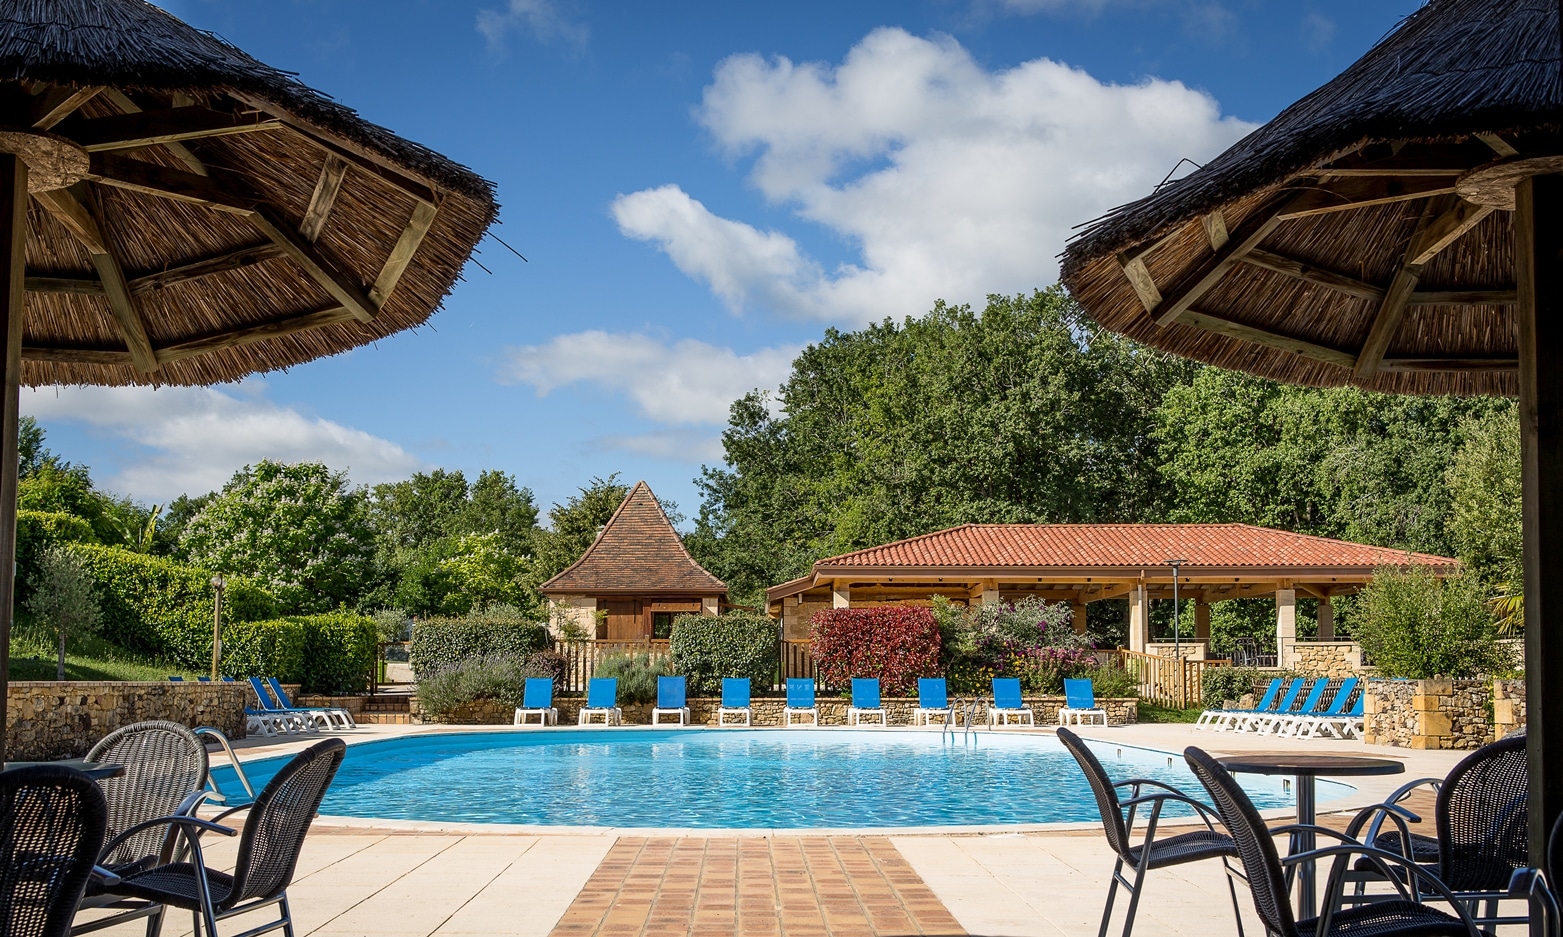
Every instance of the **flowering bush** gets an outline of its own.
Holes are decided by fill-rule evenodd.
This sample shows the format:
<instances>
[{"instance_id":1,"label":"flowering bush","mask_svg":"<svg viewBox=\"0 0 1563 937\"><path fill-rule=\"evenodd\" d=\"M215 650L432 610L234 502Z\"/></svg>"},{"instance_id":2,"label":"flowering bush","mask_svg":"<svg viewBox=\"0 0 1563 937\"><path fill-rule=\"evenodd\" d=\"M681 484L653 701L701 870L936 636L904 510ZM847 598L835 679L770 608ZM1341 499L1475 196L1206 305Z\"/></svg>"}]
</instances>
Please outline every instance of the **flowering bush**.
<instances>
[{"instance_id":1,"label":"flowering bush","mask_svg":"<svg viewBox=\"0 0 1563 937\"><path fill-rule=\"evenodd\" d=\"M964 693L983 693L989 691L993 677L1019 677L1026 693L1059 693L1066 677L1087 676L1098 667L1088 640L1072 631L1070 607L1063 603L1048 604L1031 595L1015 603L999 603L979 607L963 613L956 606L945 604L938 611L947 646L947 667L953 690Z\"/></svg>"},{"instance_id":2,"label":"flowering bush","mask_svg":"<svg viewBox=\"0 0 1563 937\"><path fill-rule=\"evenodd\" d=\"M917 678L938 675L940 671L940 630L932 611L926 608L881 606L868 608L820 610L811 619L812 652L819 682L827 688L844 689L852 677L878 677L884 695L911 695Z\"/></svg>"}]
</instances>

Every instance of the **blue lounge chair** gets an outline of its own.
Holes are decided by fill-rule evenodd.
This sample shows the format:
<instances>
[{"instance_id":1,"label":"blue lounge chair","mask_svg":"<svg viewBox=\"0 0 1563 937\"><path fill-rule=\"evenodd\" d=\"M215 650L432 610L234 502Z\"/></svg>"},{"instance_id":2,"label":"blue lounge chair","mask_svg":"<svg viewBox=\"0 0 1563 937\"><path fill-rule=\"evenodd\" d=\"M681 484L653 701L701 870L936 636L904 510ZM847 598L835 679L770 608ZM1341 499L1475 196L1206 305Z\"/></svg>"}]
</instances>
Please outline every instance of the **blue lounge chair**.
<instances>
[{"instance_id":1,"label":"blue lounge chair","mask_svg":"<svg viewBox=\"0 0 1563 937\"><path fill-rule=\"evenodd\" d=\"M1034 725L1034 713L1023 702L1020 682L1018 678L994 678L992 681L993 701L988 710L990 726L1007 726L1012 718L1016 724L1025 724Z\"/></svg>"},{"instance_id":2,"label":"blue lounge chair","mask_svg":"<svg viewBox=\"0 0 1563 937\"><path fill-rule=\"evenodd\" d=\"M812 725L819 726L819 714L815 699L816 691L815 683L812 679L798 678L787 678L786 683L786 704L784 714L784 725L788 727L794 726L794 717L801 719L805 715L812 716ZM809 724L799 721L796 725L805 725Z\"/></svg>"},{"instance_id":3,"label":"blue lounge chair","mask_svg":"<svg viewBox=\"0 0 1563 937\"><path fill-rule=\"evenodd\" d=\"M554 682L552 678L527 678L524 685L522 706L515 709L513 725L526 725L528 716L536 715L539 719L539 725L556 725L558 720L558 711L552 701Z\"/></svg>"},{"instance_id":4,"label":"blue lounge chair","mask_svg":"<svg viewBox=\"0 0 1563 937\"><path fill-rule=\"evenodd\" d=\"M657 687L657 703L652 712L652 725L660 725L660 717L665 714L678 716L678 725L686 725L691 720L690 710L687 705L686 678L682 676L659 676Z\"/></svg>"},{"instance_id":5,"label":"blue lounge chair","mask_svg":"<svg viewBox=\"0 0 1563 937\"><path fill-rule=\"evenodd\" d=\"M852 702L848 710L848 725L858 725L864 716L877 716L881 727L888 725L887 712L881 705L880 692L880 681L876 678L852 678L851 683Z\"/></svg>"},{"instance_id":6,"label":"blue lounge chair","mask_svg":"<svg viewBox=\"0 0 1563 937\"><path fill-rule=\"evenodd\" d=\"M1266 691L1254 709L1246 710L1236 707L1229 709L1208 709L1203 711L1194 726L1197 730L1215 726L1221 721L1239 712L1264 711L1270 709L1274 704L1283 683L1283 678L1277 677L1272 679Z\"/></svg>"},{"instance_id":7,"label":"blue lounge chair","mask_svg":"<svg viewBox=\"0 0 1563 937\"><path fill-rule=\"evenodd\" d=\"M1320 705L1320 701L1329 681L1325 678L1319 678L1310 683L1305 697L1301 703L1291 708L1279 709L1273 713L1257 716L1249 721L1248 728L1264 735L1272 734L1279 725L1288 718L1316 713Z\"/></svg>"},{"instance_id":8,"label":"blue lounge chair","mask_svg":"<svg viewBox=\"0 0 1563 937\"><path fill-rule=\"evenodd\" d=\"M1217 731L1246 731L1250 720L1268 715L1290 711L1305 683L1304 678L1298 677L1288 682L1280 698L1269 709L1237 710L1233 711L1217 725Z\"/></svg>"},{"instance_id":9,"label":"blue lounge chair","mask_svg":"<svg viewBox=\"0 0 1563 937\"><path fill-rule=\"evenodd\" d=\"M1309 738L1315 737L1325 719L1339 719L1345 715L1347 706L1358 685L1358 678L1353 677L1345 679L1337 690L1329 706L1321 711L1306 715L1284 717L1280 726L1275 730L1278 734Z\"/></svg>"},{"instance_id":10,"label":"blue lounge chair","mask_svg":"<svg viewBox=\"0 0 1563 937\"><path fill-rule=\"evenodd\" d=\"M931 725L931 717L935 715L942 716L946 725L953 724L953 712L948 699L946 679L942 678L918 678L919 705L914 714L914 725Z\"/></svg>"},{"instance_id":11,"label":"blue lounge chair","mask_svg":"<svg viewBox=\"0 0 1563 937\"><path fill-rule=\"evenodd\" d=\"M171 675L167 677L168 682L173 683L181 683L185 682L182 676L175 675Z\"/></svg>"},{"instance_id":12,"label":"blue lounge chair","mask_svg":"<svg viewBox=\"0 0 1563 937\"><path fill-rule=\"evenodd\" d=\"M727 725L726 719L729 715L742 717L744 726L750 726L752 717L750 683L749 678L723 678L721 705L718 712L720 726Z\"/></svg>"},{"instance_id":13,"label":"blue lounge chair","mask_svg":"<svg viewBox=\"0 0 1563 937\"><path fill-rule=\"evenodd\" d=\"M271 699L269 691L259 677L252 677L247 679L251 689L258 702L258 711L280 721L286 732L315 732L323 725L330 725L324 717L292 711L278 705Z\"/></svg>"},{"instance_id":14,"label":"blue lounge chair","mask_svg":"<svg viewBox=\"0 0 1563 937\"><path fill-rule=\"evenodd\" d=\"M586 704L579 710L578 725L588 725L595 716L602 716L604 725L619 725L622 721L622 711L617 705L617 678L593 678L589 681Z\"/></svg>"},{"instance_id":15,"label":"blue lounge chair","mask_svg":"<svg viewBox=\"0 0 1563 937\"><path fill-rule=\"evenodd\" d=\"M1343 740L1350 737L1361 738L1364 725L1364 702L1365 694L1359 693L1348 711L1338 716L1322 716L1318 718L1317 725L1313 727L1313 733L1323 730Z\"/></svg>"},{"instance_id":16,"label":"blue lounge chair","mask_svg":"<svg viewBox=\"0 0 1563 937\"><path fill-rule=\"evenodd\" d=\"M1057 719L1059 725L1067 725L1072 722L1078 726L1083 724L1085 720L1096 720L1098 716L1103 727L1109 723L1106 711L1096 706L1094 698L1094 684L1089 678L1064 679L1066 704L1059 709Z\"/></svg>"},{"instance_id":17,"label":"blue lounge chair","mask_svg":"<svg viewBox=\"0 0 1563 937\"><path fill-rule=\"evenodd\" d=\"M266 681L273 692L277 701L283 708L301 712L318 712L324 714L335 728L356 728L356 724L349 710L339 707L301 707L294 705L290 705L286 692L278 679L274 677L266 677ZM199 678L204 682L208 682L208 678Z\"/></svg>"}]
</instances>

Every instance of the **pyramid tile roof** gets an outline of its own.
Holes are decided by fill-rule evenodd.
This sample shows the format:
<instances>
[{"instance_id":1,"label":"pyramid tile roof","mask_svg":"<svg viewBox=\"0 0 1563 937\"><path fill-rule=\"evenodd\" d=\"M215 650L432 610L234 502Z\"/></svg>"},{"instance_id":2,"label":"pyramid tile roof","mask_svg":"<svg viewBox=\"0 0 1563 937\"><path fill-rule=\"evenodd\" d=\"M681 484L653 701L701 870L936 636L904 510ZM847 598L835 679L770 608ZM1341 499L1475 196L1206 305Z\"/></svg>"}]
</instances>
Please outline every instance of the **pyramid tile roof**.
<instances>
[{"instance_id":1,"label":"pyramid tile roof","mask_svg":"<svg viewBox=\"0 0 1563 937\"><path fill-rule=\"evenodd\" d=\"M587 551L578 561L539 587L543 594L639 594L726 595L727 586L692 559L646 482L640 481L634 486Z\"/></svg>"}]
</instances>

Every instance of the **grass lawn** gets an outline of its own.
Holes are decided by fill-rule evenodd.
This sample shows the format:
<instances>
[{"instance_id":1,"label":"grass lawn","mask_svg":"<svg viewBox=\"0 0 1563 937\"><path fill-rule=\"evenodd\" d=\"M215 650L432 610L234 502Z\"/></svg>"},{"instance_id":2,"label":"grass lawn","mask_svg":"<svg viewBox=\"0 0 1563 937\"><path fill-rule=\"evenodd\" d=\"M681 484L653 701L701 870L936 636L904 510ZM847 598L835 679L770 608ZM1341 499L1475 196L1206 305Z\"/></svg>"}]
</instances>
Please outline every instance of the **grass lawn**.
<instances>
[{"instance_id":1,"label":"grass lawn","mask_svg":"<svg viewBox=\"0 0 1563 937\"><path fill-rule=\"evenodd\" d=\"M194 674L186 670L135 654L94 636L85 636L67 647L66 676L68 680L97 681L162 681L172 674L193 678ZM10 680L55 680L57 672L56 652L38 643L19 639L11 643L8 676Z\"/></svg>"},{"instance_id":2,"label":"grass lawn","mask_svg":"<svg viewBox=\"0 0 1563 937\"><path fill-rule=\"evenodd\" d=\"M1141 699L1138 704L1138 722L1143 723L1195 723L1203 710L1202 708L1178 709L1159 706L1145 699Z\"/></svg>"}]
</instances>

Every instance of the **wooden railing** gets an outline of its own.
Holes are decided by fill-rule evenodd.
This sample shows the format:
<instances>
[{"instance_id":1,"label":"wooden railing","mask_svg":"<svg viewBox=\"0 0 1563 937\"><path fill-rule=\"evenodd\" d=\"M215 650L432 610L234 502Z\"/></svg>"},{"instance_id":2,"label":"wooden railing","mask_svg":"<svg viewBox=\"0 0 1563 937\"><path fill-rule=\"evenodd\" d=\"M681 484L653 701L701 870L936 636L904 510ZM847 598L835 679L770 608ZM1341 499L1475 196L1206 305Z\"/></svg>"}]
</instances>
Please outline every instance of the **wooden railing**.
<instances>
[{"instance_id":1,"label":"wooden railing","mask_svg":"<svg viewBox=\"0 0 1563 937\"><path fill-rule=\"evenodd\" d=\"M782 640L779 645L779 685L784 688L786 679L791 678L814 679L816 675L816 669L811 651L811 642L807 640Z\"/></svg>"},{"instance_id":2,"label":"wooden railing","mask_svg":"<svg viewBox=\"0 0 1563 937\"><path fill-rule=\"evenodd\" d=\"M580 640L561 640L555 640L555 650L566 658L566 662L563 675L556 688L557 692L567 694L584 692L599 663L606 657L630 654L650 654L654 660L666 657L669 652L669 641L665 639L645 639L632 641Z\"/></svg>"},{"instance_id":3,"label":"wooden railing","mask_svg":"<svg viewBox=\"0 0 1563 937\"><path fill-rule=\"evenodd\" d=\"M1230 661L1214 660L1186 660L1119 649L1114 652L1113 666L1121 667L1137 679L1139 697L1167 708L1188 709L1200 705L1204 672L1211 668L1230 665Z\"/></svg>"}]
</instances>

